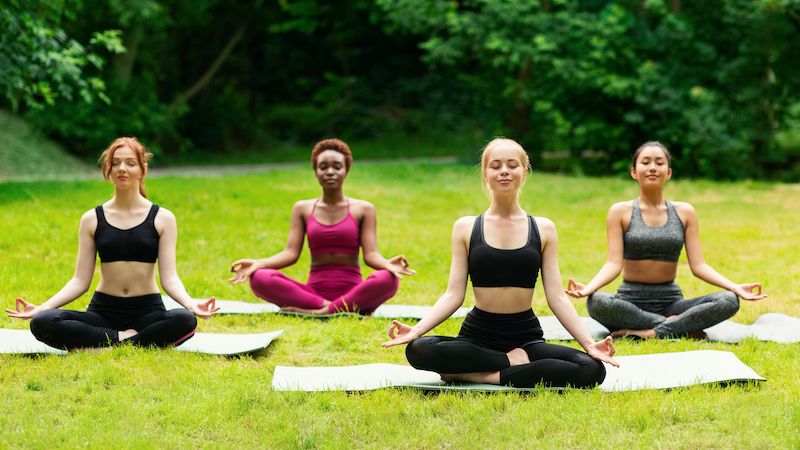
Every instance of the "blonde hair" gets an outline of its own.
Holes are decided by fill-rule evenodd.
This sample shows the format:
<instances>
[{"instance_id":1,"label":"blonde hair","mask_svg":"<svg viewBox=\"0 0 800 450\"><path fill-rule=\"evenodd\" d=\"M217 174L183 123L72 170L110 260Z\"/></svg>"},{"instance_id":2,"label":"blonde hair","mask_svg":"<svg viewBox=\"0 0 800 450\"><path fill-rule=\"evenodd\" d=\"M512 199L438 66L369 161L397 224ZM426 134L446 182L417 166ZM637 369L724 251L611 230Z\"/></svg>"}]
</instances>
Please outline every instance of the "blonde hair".
<instances>
[{"instance_id":1,"label":"blonde hair","mask_svg":"<svg viewBox=\"0 0 800 450\"><path fill-rule=\"evenodd\" d=\"M486 170L490 161L489 160L489 151L503 145L509 145L518 149L520 153L520 160L526 171L526 175L523 179L523 185L527 177L527 173L531 171L532 167L527 153L519 143L511 139L503 137L495 137L485 146L481 152L481 174L484 187L488 189L488 186L486 180Z\"/></svg>"},{"instance_id":2,"label":"blonde hair","mask_svg":"<svg viewBox=\"0 0 800 450\"><path fill-rule=\"evenodd\" d=\"M138 164L142 172L142 178L139 184L139 191L142 196L146 198L147 196L144 184L144 178L147 168L147 162L154 156L134 137L121 137L114 140L104 152L100 156L98 163L102 170L104 178L107 182L110 178L110 174L112 169L112 161L114 153L119 149L124 147L128 147L135 153Z\"/></svg>"}]
</instances>

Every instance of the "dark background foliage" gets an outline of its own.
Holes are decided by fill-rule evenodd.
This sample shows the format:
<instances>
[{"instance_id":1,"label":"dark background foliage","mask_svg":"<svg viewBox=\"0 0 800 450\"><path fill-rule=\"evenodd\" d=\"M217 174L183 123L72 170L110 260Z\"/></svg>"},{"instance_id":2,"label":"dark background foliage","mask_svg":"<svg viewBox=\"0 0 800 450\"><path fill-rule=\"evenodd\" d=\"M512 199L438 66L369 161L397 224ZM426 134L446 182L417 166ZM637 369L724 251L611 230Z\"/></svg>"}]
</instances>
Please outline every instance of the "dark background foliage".
<instances>
[{"instance_id":1,"label":"dark background foliage","mask_svg":"<svg viewBox=\"0 0 800 450\"><path fill-rule=\"evenodd\" d=\"M117 135L136 135L166 158L198 160L205 156L241 152L267 152L286 144L308 145L325 136L396 143L398 157L419 139L451 136L458 142L474 140L477 145L498 133L520 140L536 158L543 152L558 152L593 173L622 172L633 149L646 140L661 140L674 152L676 169L681 175L723 179L752 178L800 180L800 76L800 0L712 0L701 2L674 0L544 0L540 1L318 0L243 1L225 0L10 0L0 7L0 105L25 118L77 155L90 159Z\"/></svg>"}]
</instances>

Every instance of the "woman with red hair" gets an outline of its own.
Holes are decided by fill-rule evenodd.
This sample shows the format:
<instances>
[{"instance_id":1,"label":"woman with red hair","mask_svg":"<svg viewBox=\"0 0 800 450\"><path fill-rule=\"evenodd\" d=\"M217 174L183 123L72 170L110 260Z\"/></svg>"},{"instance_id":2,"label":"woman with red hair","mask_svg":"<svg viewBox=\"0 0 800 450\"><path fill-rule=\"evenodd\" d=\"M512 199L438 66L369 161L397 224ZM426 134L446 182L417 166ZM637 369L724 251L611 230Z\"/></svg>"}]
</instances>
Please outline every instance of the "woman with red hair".
<instances>
[{"instance_id":1,"label":"woman with red hair","mask_svg":"<svg viewBox=\"0 0 800 450\"><path fill-rule=\"evenodd\" d=\"M133 345L166 347L179 344L194 335L197 323L195 316L209 318L218 311L213 297L204 302L194 302L185 289L176 271L177 224L173 213L148 201L144 187L144 178L151 155L136 138L125 137L116 139L102 154L100 160L104 178L114 184L115 192L111 200L84 213L80 221L78 239L79 247L75 272L71 280L56 294L39 306L17 297L15 310L5 310L11 318L31 319L31 331L37 339L53 347L67 349L108 346L127 341ZM86 312L58 309L84 294L90 287L94 273L97 253L100 258L100 281ZM155 272L157 260L162 288L186 309L166 311L156 281Z\"/></svg>"},{"instance_id":2,"label":"woman with red hair","mask_svg":"<svg viewBox=\"0 0 800 450\"><path fill-rule=\"evenodd\" d=\"M281 307L283 311L310 314L328 314L338 312L356 312L368 315L397 292L400 277L415 274L402 254L386 260L378 250L376 239L376 209L370 202L344 196L343 185L352 164L352 154L347 144L339 139L327 139L317 143L311 153L312 168L322 189L322 197L298 201L292 209L288 242L281 252L264 259L239 259L232 264L231 271L236 274L230 281L235 284L250 280L250 286L256 296ZM293 280L277 270L296 263L302 250L304 236L308 236L308 244L311 254L311 270L306 284ZM363 281L358 260L359 249L362 249L364 262L375 271Z\"/></svg>"}]
</instances>

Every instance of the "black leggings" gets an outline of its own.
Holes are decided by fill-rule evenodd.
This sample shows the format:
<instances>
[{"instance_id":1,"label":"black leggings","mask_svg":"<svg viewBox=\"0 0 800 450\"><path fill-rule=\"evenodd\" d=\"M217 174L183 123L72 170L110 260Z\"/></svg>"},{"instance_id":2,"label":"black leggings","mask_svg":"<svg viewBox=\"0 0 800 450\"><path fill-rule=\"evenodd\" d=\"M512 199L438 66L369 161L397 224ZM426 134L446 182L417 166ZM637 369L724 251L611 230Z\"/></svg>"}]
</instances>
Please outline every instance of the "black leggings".
<instances>
[{"instance_id":1,"label":"black leggings","mask_svg":"<svg viewBox=\"0 0 800 450\"><path fill-rule=\"evenodd\" d=\"M565 346L550 344L541 340L541 328L520 330L520 324L530 324L530 318L537 320L531 311L515 314L493 314L474 308L466 318L458 337L429 336L420 338L410 343L405 350L409 363L415 368L445 374L452 374L500 371L500 384L516 387L533 387L540 384L544 386L586 388L601 384L606 374L603 364L581 351ZM521 348L526 351L531 363L511 367L506 353L515 348ZM473 336L479 331L483 336Z\"/></svg>"},{"instance_id":2,"label":"black leggings","mask_svg":"<svg viewBox=\"0 0 800 450\"><path fill-rule=\"evenodd\" d=\"M160 294L156 294L127 298L120 298L96 291L86 312L55 309L45 311L34 316L31 322L31 331L38 340L56 348L69 349L88 347L104 347L119 343L118 331L135 328L138 334L124 341L137 346L150 346L165 347L178 345L194 335L197 325L195 315L186 309L165 310Z\"/></svg>"}]
</instances>

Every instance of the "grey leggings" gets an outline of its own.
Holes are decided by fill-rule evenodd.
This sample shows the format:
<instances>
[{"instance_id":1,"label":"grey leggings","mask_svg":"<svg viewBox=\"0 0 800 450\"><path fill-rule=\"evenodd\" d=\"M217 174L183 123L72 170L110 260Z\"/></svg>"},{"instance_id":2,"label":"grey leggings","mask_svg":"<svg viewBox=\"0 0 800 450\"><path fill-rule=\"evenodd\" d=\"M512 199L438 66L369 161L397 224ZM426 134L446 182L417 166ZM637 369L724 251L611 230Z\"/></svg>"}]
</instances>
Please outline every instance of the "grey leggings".
<instances>
[{"instance_id":1,"label":"grey leggings","mask_svg":"<svg viewBox=\"0 0 800 450\"><path fill-rule=\"evenodd\" d=\"M671 337L684 336L692 332L697 332L721 322L733 316L738 311L739 305L738 297L730 291L724 291L684 300L681 289L676 283L650 284L622 282L616 294L597 292L591 295L587 302L587 308L590 316L611 330L622 329L654 329L658 337ZM665 320L669 316L678 316L673 319Z\"/></svg>"}]
</instances>

